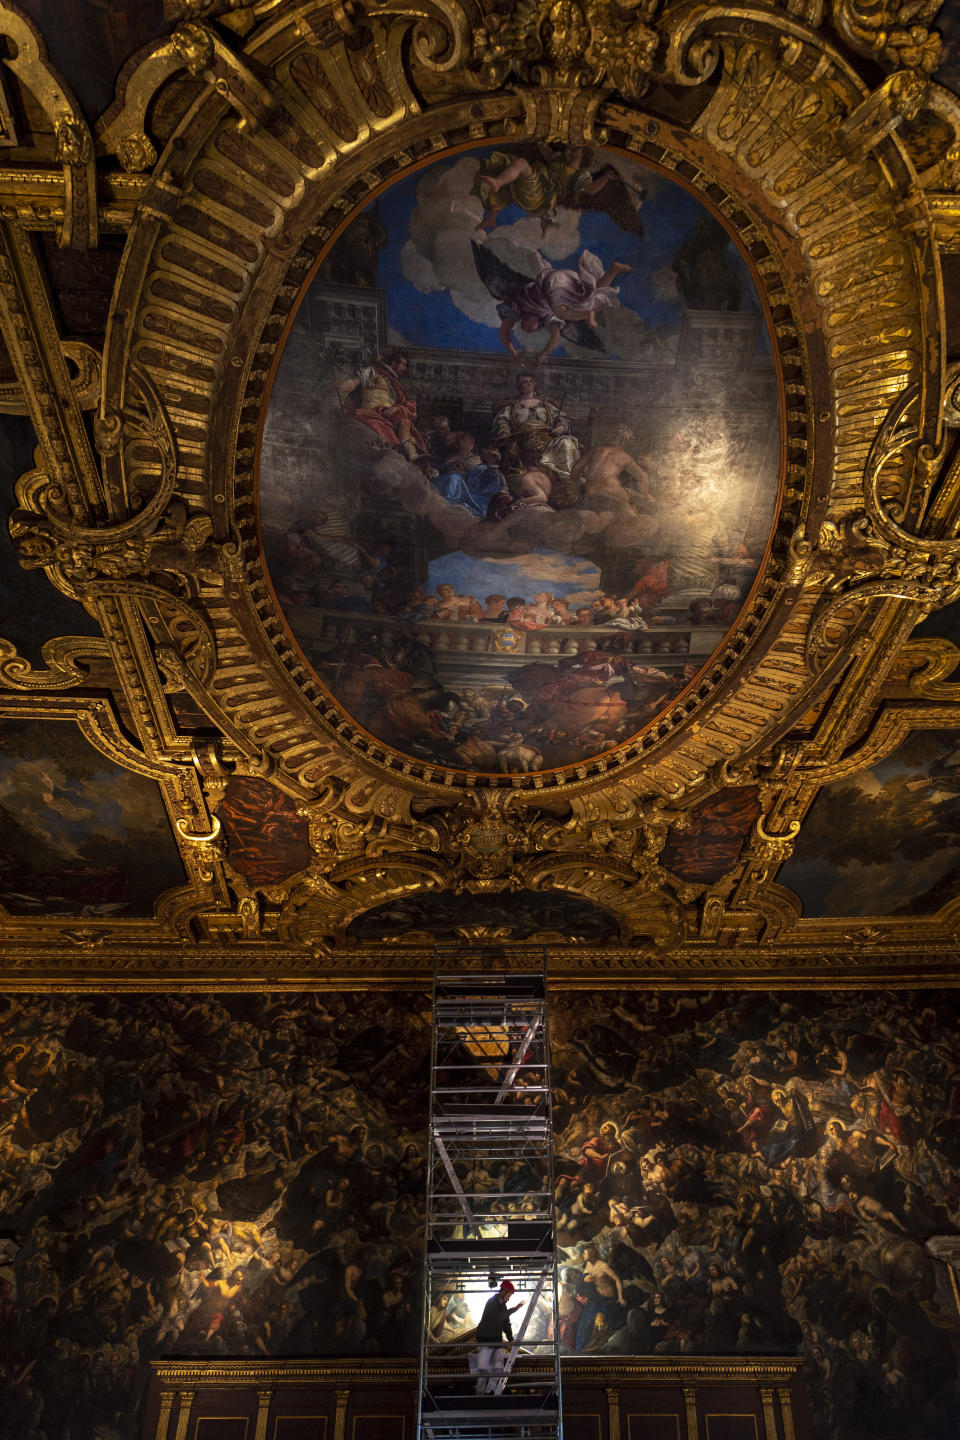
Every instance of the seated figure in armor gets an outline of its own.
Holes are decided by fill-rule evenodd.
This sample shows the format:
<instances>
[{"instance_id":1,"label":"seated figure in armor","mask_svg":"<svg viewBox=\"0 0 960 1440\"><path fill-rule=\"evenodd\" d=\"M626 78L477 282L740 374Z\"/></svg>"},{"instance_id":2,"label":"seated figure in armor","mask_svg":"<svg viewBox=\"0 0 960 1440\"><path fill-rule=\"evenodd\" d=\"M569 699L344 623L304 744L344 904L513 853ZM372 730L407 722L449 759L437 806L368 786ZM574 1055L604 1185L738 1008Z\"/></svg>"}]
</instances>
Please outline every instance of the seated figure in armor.
<instances>
[{"instance_id":1,"label":"seated figure in armor","mask_svg":"<svg viewBox=\"0 0 960 1440\"><path fill-rule=\"evenodd\" d=\"M351 417L365 425L408 459L414 460L426 450L423 438L416 426L417 404L406 392L402 377L406 374L409 362L405 351L394 348L372 364L359 366L351 376L336 383L333 387L342 400L353 397L354 409L346 411Z\"/></svg>"}]
</instances>

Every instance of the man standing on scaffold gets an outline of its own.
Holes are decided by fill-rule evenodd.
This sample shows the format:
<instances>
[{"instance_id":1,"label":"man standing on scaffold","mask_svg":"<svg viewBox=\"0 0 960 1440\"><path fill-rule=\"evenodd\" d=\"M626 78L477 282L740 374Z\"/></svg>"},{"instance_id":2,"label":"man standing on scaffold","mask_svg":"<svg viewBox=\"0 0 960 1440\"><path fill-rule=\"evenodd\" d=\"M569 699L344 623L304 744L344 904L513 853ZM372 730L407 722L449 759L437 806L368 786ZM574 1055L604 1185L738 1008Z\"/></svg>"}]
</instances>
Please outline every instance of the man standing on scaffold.
<instances>
[{"instance_id":1,"label":"man standing on scaffold","mask_svg":"<svg viewBox=\"0 0 960 1440\"><path fill-rule=\"evenodd\" d=\"M520 1305L508 1309L507 1301L515 1292L515 1286L506 1278L501 1283L498 1291L488 1299L476 1331L477 1349L474 1359L476 1378L476 1394L496 1394L498 1382L503 1374L506 1358L506 1349L502 1342L513 1343L513 1336L510 1315Z\"/></svg>"}]
</instances>

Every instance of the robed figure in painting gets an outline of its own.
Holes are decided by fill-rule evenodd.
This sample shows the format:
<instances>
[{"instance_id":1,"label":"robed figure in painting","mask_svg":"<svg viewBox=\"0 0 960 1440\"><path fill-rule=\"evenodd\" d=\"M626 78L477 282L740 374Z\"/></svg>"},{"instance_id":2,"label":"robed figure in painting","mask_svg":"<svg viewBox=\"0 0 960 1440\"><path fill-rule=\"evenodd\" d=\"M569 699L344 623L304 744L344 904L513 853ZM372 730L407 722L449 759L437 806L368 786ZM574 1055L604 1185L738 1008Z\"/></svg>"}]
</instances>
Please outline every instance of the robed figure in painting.
<instances>
[{"instance_id":1,"label":"robed figure in painting","mask_svg":"<svg viewBox=\"0 0 960 1440\"><path fill-rule=\"evenodd\" d=\"M490 293L498 302L497 310L501 318L498 334L500 343L517 360L522 354L512 335L517 324L524 333L548 332L547 343L531 363L536 364L566 341L589 350L605 352L607 348L597 333L597 312L620 303L612 284L617 276L631 272L633 267L617 260L608 267L588 249L582 252L576 270L566 268L556 269L544 262L537 276L532 279L514 270L489 249L471 241L477 272Z\"/></svg>"},{"instance_id":2,"label":"robed figure in painting","mask_svg":"<svg viewBox=\"0 0 960 1440\"><path fill-rule=\"evenodd\" d=\"M558 403L539 395L536 377L530 372L523 372L517 378L517 395L500 406L494 416L491 435L501 454L501 467L508 480L516 482L532 463L545 466L562 482L567 480L580 455L580 444L570 432L570 422Z\"/></svg>"}]
</instances>

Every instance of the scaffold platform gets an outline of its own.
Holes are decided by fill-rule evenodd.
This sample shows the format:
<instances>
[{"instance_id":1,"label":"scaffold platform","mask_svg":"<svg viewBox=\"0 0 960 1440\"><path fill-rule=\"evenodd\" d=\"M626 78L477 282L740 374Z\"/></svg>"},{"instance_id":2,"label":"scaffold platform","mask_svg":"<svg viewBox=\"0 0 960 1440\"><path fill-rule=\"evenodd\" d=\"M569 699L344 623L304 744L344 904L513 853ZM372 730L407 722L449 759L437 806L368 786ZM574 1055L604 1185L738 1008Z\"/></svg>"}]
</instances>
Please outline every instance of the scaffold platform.
<instances>
[{"instance_id":1,"label":"scaffold platform","mask_svg":"<svg viewBox=\"0 0 960 1440\"><path fill-rule=\"evenodd\" d=\"M434 980L423 1335L421 1351L419 1440L562 1440L554 1211L553 1146L545 956L534 970L527 950L523 969L455 950L436 954ZM480 1371L476 1331L484 1306L505 1279L514 1285L513 1344L504 1344L486 1371Z\"/></svg>"}]
</instances>

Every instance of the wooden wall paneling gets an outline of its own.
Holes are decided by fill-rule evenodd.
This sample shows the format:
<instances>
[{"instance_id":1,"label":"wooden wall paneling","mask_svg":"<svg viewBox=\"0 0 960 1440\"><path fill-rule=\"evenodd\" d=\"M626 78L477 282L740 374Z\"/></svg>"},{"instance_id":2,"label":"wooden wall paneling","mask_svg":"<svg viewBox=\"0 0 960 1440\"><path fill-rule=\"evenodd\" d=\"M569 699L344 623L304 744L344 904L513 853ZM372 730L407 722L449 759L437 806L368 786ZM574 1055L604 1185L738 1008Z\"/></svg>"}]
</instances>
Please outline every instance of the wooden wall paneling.
<instances>
[{"instance_id":1,"label":"wooden wall paneling","mask_svg":"<svg viewBox=\"0 0 960 1440\"><path fill-rule=\"evenodd\" d=\"M683 1440L681 1425L681 1416L676 1410L658 1409L652 1409L644 1411L632 1411L626 1417L626 1432L623 1440Z\"/></svg>"},{"instance_id":2,"label":"wooden wall paneling","mask_svg":"<svg viewBox=\"0 0 960 1440\"><path fill-rule=\"evenodd\" d=\"M760 1440L756 1414L751 1412L746 1413L706 1413L704 1417L706 1428L706 1440Z\"/></svg>"},{"instance_id":3,"label":"wooden wall paneling","mask_svg":"<svg viewBox=\"0 0 960 1440\"><path fill-rule=\"evenodd\" d=\"M328 1416L317 1414L289 1415L291 1414L275 1416L271 1440L327 1440L328 1430Z\"/></svg>"},{"instance_id":4,"label":"wooden wall paneling","mask_svg":"<svg viewBox=\"0 0 960 1440\"><path fill-rule=\"evenodd\" d=\"M607 1440L607 1432L602 1413L570 1413L564 1405L563 1429L564 1433L564 1440Z\"/></svg>"},{"instance_id":5,"label":"wooden wall paneling","mask_svg":"<svg viewBox=\"0 0 960 1440\"><path fill-rule=\"evenodd\" d=\"M197 1415L192 1440L248 1440L250 1425L248 1417L233 1415Z\"/></svg>"},{"instance_id":6,"label":"wooden wall paneling","mask_svg":"<svg viewBox=\"0 0 960 1440\"><path fill-rule=\"evenodd\" d=\"M407 1440L407 1417L391 1414L368 1414L354 1417L351 1440Z\"/></svg>"}]
</instances>

